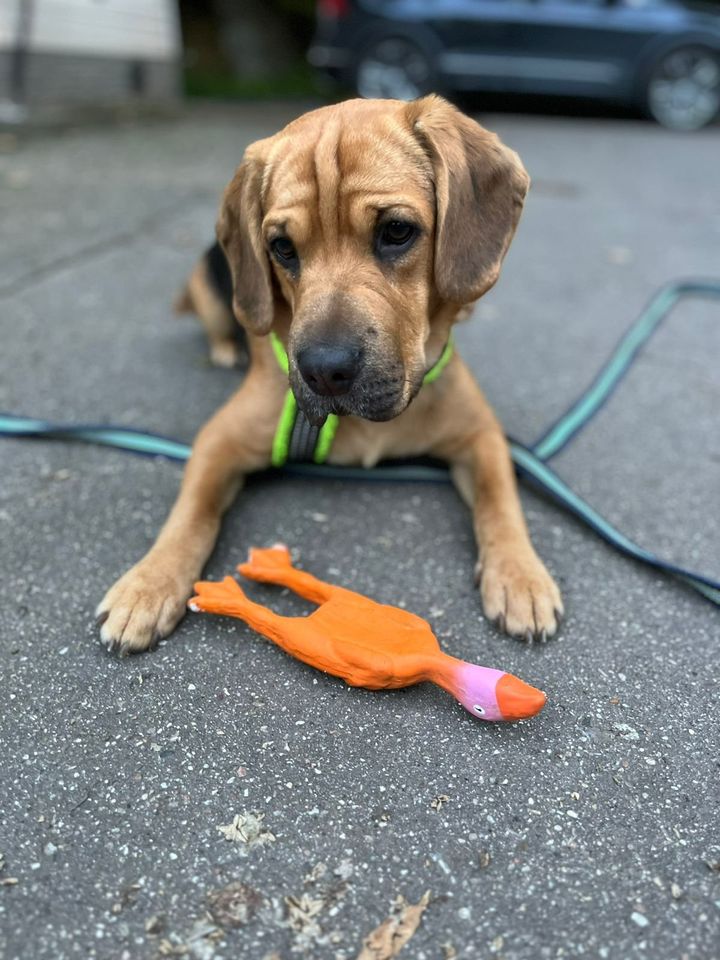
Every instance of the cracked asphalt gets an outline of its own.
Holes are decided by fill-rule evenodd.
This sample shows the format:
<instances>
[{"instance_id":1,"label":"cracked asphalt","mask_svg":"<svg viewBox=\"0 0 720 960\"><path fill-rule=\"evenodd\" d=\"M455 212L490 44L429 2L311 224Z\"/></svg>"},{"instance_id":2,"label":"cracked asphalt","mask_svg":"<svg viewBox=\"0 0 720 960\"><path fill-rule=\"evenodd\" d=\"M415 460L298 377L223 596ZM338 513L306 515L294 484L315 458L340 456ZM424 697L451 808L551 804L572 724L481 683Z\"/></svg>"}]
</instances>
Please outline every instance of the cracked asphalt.
<instances>
[{"instance_id":1,"label":"cracked asphalt","mask_svg":"<svg viewBox=\"0 0 720 960\"><path fill-rule=\"evenodd\" d=\"M720 611L676 582L624 559L529 489L521 492L534 542L563 588L568 614L562 635L535 649L506 639L483 620L472 576L474 554L468 515L449 486L279 479L251 482L231 511L206 573L214 579L232 570L250 545L287 541L310 571L430 618L447 651L513 672L549 692L547 709L530 723L484 726L435 687L380 694L351 689L290 659L237 622L192 615L154 653L119 661L98 645L91 614L107 586L148 548L175 495L181 471L175 464L72 443L2 440L0 444L0 556L4 587L0 625L0 955L4 960L127 959L159 957L350 960L400 896L414 904L431 891L422 922L403 954L415 960L461 957L716 960L720 955ZM242 375L209 367L201 330L169 309L173 295L211 233L218 198L248 142L271 133L300 110L296 104L191 111L182 119L0 141L0 409L54 419L124 423L189 440ZM459 333L459 344L511 434L529 442L571 402L657 287L671 278L720 275L719 129L682 137L638 121L501 116L481 118L521 153L535 184L501 281ZM599 418L555 461L561 476L622 529L652 550L712 574L720 574L719 304L699 301L680 305ZM256 595L286 611L305 609L289 596L258 586ZM243 834L233 842L217 829L235 822Z\"/></svg>"}]
</instances>

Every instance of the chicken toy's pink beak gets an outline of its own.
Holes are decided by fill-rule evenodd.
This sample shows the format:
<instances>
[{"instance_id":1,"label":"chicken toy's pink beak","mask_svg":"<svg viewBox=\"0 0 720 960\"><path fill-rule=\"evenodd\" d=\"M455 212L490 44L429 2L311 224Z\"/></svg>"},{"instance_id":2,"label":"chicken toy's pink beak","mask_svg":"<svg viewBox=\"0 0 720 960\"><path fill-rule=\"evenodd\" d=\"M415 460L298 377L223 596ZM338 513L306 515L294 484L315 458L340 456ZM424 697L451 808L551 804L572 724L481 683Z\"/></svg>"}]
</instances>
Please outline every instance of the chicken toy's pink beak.
<instances>
[{"instance_id":1,"label":"chicken toy's pink beak","mask_svg":"<svg viewBox=\"0 0 720 960\"><path fill-rule=\"evenodd\" d=\"M529 685L513 675L506 673L497 681L495 692L496 702L504 720L513 721L531 717L539 713L546 703L547 698L544 692Z\"/></svg>"}]
</instances>

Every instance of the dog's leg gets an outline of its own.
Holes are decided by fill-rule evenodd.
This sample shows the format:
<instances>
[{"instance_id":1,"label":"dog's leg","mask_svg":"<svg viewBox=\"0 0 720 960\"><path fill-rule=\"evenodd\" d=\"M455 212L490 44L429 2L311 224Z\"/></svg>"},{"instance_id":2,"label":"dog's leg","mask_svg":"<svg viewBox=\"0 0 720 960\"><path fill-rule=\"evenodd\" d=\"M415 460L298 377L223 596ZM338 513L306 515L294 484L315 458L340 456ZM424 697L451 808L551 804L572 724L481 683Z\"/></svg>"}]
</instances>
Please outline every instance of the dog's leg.
<instances>
[{"instance_id":1,"label":"dog's leg","mask_svg":"<svg viewBox=\"0 0 720 960\"><path fill-rule=\"evenodd\" d=\"M563 611L559 590L535 552L529 537L518 496L514 472L507 442L499 426L492 422L472 438L452 465L453 478L461 494L473 509L474 525L479 553L476 571L486 616L511 635L527 639L546 639L557 631Z\"/></svg>"},{"instance_id":2,"label":"dog's leg","mask_svg":"<svg viewBox=\"0 0 720 960\"><path fill-rule=\"evenodd\" d=\"M206 265L204 258L194 268L187 283L174 302L174 308L177 313L195 313L204 327L209 343L211 363L221 367L233 367L239 364L242 353L238 337L237 323L229 307L214 289L208 278Z\"/></svg>"},{"instance_id":3,"label":"dog's leg","mask_svg":"<svg viewBox=\"0 0 720 960\"><path fill-rule=\"evenodd\" d=\"M274 418L279 414L279 409L268 414L266 386L256 385L252 372L243 386L199 433L185 471L179 496L156 542L147 555L115 583L97 608L102 640L108 647L125 653L145 650L172 631L185 612L185 605L215 543L222 516L242 485L244 474L269 466Z\"/></svg>"}]
</instances>

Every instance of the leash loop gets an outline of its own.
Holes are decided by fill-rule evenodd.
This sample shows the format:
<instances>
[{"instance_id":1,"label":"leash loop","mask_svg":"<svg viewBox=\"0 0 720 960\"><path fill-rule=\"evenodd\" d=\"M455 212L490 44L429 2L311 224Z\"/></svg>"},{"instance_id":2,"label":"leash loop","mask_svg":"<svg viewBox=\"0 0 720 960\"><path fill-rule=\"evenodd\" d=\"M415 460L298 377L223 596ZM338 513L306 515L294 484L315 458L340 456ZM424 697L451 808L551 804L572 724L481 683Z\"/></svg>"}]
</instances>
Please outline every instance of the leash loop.
<instances>
[{"instance_id":1,"label":"leash loop","mask_svg":"<svg viewBox=\"0 0 720 960\"><path fill-rule=\"evenodd\" d=\"M548 465L548 461L562 450L597 414L614 392L637 358L640 351L679 301L686 297L720 298L720 280L690 280L668 284L659 290L625 334L592 382L568 410L530 447L510 439L510 450L518 473L580 520L621 553L675 577L720 607L720 581L664 560L631 541L569 487ZM297 411L293 394L288 391L273 448L273 465L283 465L283 471L289 475L346 479L450 482L448 469L424 462L407 463L396 466L381 465L370 471L360 468L321 466L328 454L339 420L330 416L314 440L313 463L287 463ZM159 456L181 462L189 459L191 448L187 445L160 435L118 426L99 424L63 424L9 414L0 414L0 436L86 441L142 455ZM450 360L453 348L450 341L440 358L422 381L428 384L436 379ZM279 364L287 373L287 356L280 340L271 340Z\"/></svg>"}]
</instances>

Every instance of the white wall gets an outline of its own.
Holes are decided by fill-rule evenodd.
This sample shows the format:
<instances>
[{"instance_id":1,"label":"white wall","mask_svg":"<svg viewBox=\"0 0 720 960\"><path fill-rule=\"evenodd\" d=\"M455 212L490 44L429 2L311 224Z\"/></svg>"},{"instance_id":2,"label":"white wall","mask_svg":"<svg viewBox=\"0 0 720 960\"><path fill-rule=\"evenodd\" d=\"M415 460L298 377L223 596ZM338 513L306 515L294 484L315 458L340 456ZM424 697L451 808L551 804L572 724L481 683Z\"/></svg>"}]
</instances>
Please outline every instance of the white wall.
<instances>
[{"instance_id":1,"label":"white wall","mask_svg":"<svg viewBox=\"0 0 720 960\"><path fill-rule=\"evenodd\" d=\"M181 42L178 11L175 0L33 0L30 36L30 49L35 51L152 60L172 60L179 56ZM0 0L0 50L15 46L20 0Z\"/></svg>"}]
</instances>

